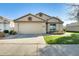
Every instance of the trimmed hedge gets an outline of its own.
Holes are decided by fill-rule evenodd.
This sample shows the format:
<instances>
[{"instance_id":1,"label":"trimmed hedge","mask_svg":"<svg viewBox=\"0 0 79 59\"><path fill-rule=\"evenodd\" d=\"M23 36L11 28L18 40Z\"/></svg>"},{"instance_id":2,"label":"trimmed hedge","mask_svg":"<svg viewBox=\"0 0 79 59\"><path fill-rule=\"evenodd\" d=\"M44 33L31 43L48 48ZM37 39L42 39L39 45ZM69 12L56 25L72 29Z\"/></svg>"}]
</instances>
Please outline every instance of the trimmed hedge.
<instances>
[{"instance_id":1,"label":"trimmed hedge","mask_svg":"<svg viewBox=\"0 0 79 59\"><path fill-rule=\"evenodd\" d=\"M79 31L65 31L68 32L79 33Z\"/></svg>"},{"instance_id":2,"label":"trimmed hedge","mask_svg":"<svg viewBox=\"0 0 79 59\"><path fill-rule=\"evenodd\" d=\"M16 31L12 30L8 33L11 35L13 35L17 34Z\"/></svg>"},{"instance_id":3,"label":"trimmed hedge","mask_svg":"<svg viewBox=\"0 0 79 59\"><path fill-rule=\"evenodd\" d=\"M5 30L2 32L6 33L9 33L9 30Z\"/></svg>"}]
</instances>

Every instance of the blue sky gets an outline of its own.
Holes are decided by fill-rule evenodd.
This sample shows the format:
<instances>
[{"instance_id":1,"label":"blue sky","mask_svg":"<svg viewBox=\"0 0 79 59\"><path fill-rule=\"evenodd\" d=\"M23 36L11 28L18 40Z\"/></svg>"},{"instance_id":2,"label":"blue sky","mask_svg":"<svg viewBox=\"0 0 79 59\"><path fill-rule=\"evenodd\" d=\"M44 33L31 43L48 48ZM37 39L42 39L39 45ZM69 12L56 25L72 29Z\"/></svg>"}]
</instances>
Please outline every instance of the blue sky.
<instances>
[{"instance_id":1,"label":"blue sky","mask_svg":"<svg viewBox=\"0 0 79 59\"><path fill-rule=\"evenodd\" d=\"M7 18L12 19L12 20L24 15L30 13L35 14L41 12L42 12L51 16L55 16L59 17L63 22L64 20L64 24L65 24L72 22L68 19L67 15L68 17L68 11L67 10L68 6L65 4L63 4L59 3L61 4L57 3L58 4L54 3L3 3L1 4L0 2L0 16L3 16Z\"/></svg>"}]
</instances>

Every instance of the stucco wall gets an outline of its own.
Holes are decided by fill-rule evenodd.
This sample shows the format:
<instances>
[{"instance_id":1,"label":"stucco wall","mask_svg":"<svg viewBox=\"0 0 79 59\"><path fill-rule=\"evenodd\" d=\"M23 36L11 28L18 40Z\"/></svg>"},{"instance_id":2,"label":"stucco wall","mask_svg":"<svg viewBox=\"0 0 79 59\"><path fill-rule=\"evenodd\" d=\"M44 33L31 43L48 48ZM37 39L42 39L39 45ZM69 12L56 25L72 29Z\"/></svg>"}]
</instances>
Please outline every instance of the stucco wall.
<instances>
[{"instance_id":1,"label":"stucco wall","mask_svg":"<svg viewBox=\"0 0 79 59\"><path fill-rule=\"evenodd\" d=\"M63 24L56 24L56 30L59 31L63 31Z\"/></svg>"},{"instance_id":2,"label":"stucco wall","mask_svg":"<svg viewBox=\"0 0 79 59\"><path fill-rule=\"evenodd\" d=\"M67 24L66 27L66 31L79 31L79 22L73 22L75 23Z\"/></svg>"},{"instance_id":3,"label":"stucco wall","mask_svg":"<svg viewBox=\"0 0 79 59\"><path fill-rule=\"evenodd\" d=\"M50 24L48 24L48 32L50 32Z\"/></svg>"},{"instance_id":4,"label":"stucco wall","mask_svg":"<svg viewBox=\"0 0 79 59\"><path fill-rule=\"evenodd\" d=\"M7 24L0 23L0 31L9 30L10 30L10 26L11 25Z\"/></svg>"},{"instance_id":5,"label":"stucco wall","mask_svg":"<svg viewBox=\"0 0 79 59\"><path fill-rule=\"evenodd\" d=\"M3 31L4 29L4 24L1 23L0 26L0 31Z\"/></svg>"},{"instance_id":6,"label":"stucco wall","mask_svg":"<svg viewBox=\"0 0 79 59\"><path fill-rule=\"evenodd\" d=\"M17 27L19 27L18 23L13 24L15 25L14 28L14 30L18 33L19 32L19 28Z\"/></svg>"},{"instance_id":7,"label":"stucco wall","mask_svg":"<svg viewBox=\"0 0 79 59\"><path fill-rule=\"evenodd\" d=\"M5 28L3 29L7 30L11 30L10 25L11 24L5 24Z\"/></svg>"},{"instance_id":8,"label":"stucco wall","mask_svg":"<svg viewBox=\"0 0 79 59\"><path fill-rule=\"evenodd\" d=\"M79 26L67 26L66 29L66 31L79 31Z\"/></svg>"}]
</instances>

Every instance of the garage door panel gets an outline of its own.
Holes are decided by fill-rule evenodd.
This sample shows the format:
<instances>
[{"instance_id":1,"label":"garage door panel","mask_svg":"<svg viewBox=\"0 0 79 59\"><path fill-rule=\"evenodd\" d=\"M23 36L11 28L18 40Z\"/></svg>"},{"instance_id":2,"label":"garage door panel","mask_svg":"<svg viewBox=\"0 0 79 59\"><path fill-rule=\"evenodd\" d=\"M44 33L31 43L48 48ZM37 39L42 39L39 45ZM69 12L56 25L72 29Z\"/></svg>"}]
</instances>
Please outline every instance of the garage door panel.
<instances>
[{"instance_id":1,"label":"garage door panel","mask_svg":"<svg viewBox=\"0 0 79 59\"><path fill-rule=\"evenodd\" d=\"M45 27L44 29L45 24L41 23L20 23L19 26L19 33L24 34L40 34L45 33Z\"/></svg>"}]
</instances>

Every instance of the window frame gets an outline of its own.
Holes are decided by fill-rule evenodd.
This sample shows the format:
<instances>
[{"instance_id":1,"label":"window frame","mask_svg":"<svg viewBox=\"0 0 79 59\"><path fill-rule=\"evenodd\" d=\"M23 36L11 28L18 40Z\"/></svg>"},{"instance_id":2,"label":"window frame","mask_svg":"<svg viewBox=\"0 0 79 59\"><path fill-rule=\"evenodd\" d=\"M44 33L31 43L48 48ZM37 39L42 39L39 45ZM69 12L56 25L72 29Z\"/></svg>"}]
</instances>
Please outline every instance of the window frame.
<instances>
[{"instance_id":1,"label":"window frame","mask_svg":"<svg viewBox=\"0 0 79 59\"><path fill-rule=\"evenodd\" d=\"M50 24L50 31L56 31L56 24Z\"/></svg>"}]
</instances>

